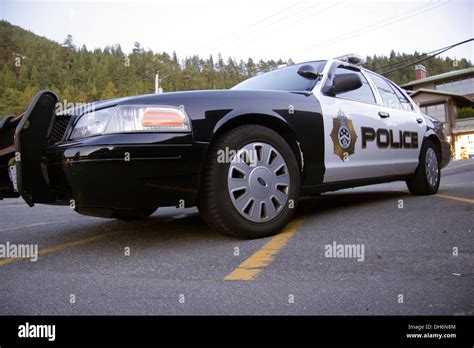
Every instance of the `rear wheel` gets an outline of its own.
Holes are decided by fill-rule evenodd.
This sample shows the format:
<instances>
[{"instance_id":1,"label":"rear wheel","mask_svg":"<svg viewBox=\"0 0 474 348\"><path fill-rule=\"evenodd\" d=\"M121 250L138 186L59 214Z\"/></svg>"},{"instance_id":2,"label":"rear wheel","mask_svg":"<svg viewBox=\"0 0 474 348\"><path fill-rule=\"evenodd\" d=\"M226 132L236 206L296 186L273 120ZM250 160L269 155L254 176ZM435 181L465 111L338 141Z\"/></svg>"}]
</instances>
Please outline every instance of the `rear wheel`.
<instances>
[{"instance_id":1,"label":"rear wheel","mask_svg":"<svg viewBox=\"0 0 474 348\"><path fill-rule=\"evenodd\" d=\"M293 215L299 198L300 188L299 168L294 153L286 141L279 134L268 128L257 125L244 125L231 130L219 137L211 147L206 163L198 204L199 209L205 221L212 227L227 234L242 238L260 238L278 233L289 221ZM228 159L223 154L231 154Z\"/></svg>"},{"instance_id":2,"label":"rear wheel","mask_svg":"<svg viewBox=\"0 0 474 348\"><path fill-rule=\"evenodd\" d=\"M120 220L128 221L145 219L147 218L154 213L157 209L158 208L144 208L142 209L127 209L113 210L112 214L112 218L114 218Z\"/></svg>"},{"instance_id":3,"label":"rear wheel","mask_svg":"<svg viewBox=\"0 0 474 348\"><path fill-rule=\"evenodd\" d=\"M437 149L434 143L428 140L424 142L421 152L419 164L413 177L406 181L407 185L410 192L415 195L428 195L435 194L438 190L440 182L440 169L439 165L440 161L440 157Z\"/></svg>"}]
</instances>

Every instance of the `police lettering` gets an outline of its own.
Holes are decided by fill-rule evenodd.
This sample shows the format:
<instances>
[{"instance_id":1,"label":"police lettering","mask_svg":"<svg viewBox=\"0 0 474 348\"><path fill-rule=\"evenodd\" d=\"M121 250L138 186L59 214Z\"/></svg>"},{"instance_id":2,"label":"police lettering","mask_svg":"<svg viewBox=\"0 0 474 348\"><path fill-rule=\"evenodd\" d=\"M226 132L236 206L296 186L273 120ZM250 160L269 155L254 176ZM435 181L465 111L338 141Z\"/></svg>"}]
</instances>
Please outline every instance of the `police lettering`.
<instances>
[{"instance_id":1,"label":"police lettering","mask_svg":"<svg viewBox=\"0 0 474 348\"><path fill-rule=\"evenodd\" d=\"M399 149L403 148L408 149L414 149L418 148L418 136L417 132L403 131L399 130L397 135L396 131L380 128L376 130L370 127L361 127L362 141L362 148L366 148L368 142L375 141L378 148L385 149L390 148L395 149Z\"/></svg>"}]
</instances>

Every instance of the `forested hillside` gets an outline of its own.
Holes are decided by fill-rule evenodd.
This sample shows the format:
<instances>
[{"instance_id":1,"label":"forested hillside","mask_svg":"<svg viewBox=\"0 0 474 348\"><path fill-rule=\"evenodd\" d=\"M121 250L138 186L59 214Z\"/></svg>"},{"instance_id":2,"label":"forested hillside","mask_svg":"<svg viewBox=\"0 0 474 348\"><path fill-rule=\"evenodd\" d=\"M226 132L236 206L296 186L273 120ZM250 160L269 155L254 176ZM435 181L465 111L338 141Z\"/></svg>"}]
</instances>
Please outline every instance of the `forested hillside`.
<instances>
[{"instance_id":1,"label":"forested hillside","mask_svg":"<svg viewBox=\"0 0 474 348\"><path fill-rule=\"evenodd\" d=\"M292 63L280 60L260 61L256 62L250 58L246 61L236 61L232 58L212 57L177 57L175 53L155 52L143 49L137 41L131 54L125 54L119 45L115 45L91 51L84 47L76 47L71 36L66 37L63 43L58 43L30 32L4 21L0 21L0 119L7 114L17 114L24 110L34 94L41 89L49 88L57 93L63 101L74 102L86 102L122 96L150 93L154 92L154 76L156 71L160 72L161 86L165 91L200 89L214 89L229 88L242 80L258 73L276 68L279 64ZM451 59L434 58L423 63L431 75L471 66L471 62L462 59L455 68ZM420 54L400 54L393 52L389 57L381 56L368 57L367 65L368 69L377 69ZM414 67L410 66L387 76L400 84L414 79Z\"/></svg>"}]
</instances>

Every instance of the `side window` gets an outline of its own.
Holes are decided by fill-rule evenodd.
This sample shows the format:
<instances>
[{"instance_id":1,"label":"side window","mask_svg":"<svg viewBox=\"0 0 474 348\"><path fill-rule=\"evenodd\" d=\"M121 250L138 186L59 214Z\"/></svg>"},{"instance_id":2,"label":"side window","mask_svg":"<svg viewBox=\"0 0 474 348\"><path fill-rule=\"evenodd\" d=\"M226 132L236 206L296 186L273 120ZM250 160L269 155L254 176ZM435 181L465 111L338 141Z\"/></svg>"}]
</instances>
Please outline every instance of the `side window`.
<instances>
[{"instance_id":1,"label":"side window","mask_svg":"<svg viewBox=\"0 0 474 348\"><path fill-rule=\"evenodd\" d=\"M401 104L403 110L408 111L412 111L414 110L413 106L409 100L405 97L396 85L390 81L390 83Z\"/></svg>"},{"instance_id":2,"label":"side window","mask_svg":"<svg viewBox=\"0 0 474 348\"><path fill-rule=\"evenodd\" d=\"M339 75L351 73L356 73L360 78L362 82L362 86L355 90L347 92L337 94L336 97L338 97L352 100L370 103L376 103L375 97L369 84L366 78L359 72L355 70L344 68L346 67L338 67L335 71L335 75Z\"/></svg>"},{"instance_id":3,"label":"side window","mask_svg":"<svg viewBox=\"0 0 474 348\"><path fill-rule=\"evenodd\" d=\"M385 106L392 108L399 109L403 109L400 101L397 95L394 90L385 79L379 76L372 73L369 73L372 80L376 86L381 96Z\"/></svg>"}]
</instances>

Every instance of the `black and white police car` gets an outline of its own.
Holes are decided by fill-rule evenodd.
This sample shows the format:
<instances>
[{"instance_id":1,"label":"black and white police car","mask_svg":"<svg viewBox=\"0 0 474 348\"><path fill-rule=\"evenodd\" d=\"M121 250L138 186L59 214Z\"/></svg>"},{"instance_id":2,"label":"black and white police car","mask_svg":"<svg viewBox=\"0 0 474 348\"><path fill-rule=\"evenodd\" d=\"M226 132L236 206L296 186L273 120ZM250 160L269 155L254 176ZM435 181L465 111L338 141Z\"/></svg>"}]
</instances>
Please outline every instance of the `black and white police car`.
<instances>
[{"instance_id":1,"label":"black and white police car","mask_svg":"<svg viewBox=\"0 0 474 348\"><path fill-rule=\"evenodd\" d=\"M35 203L69 205L81 214L122 219L146 218L161 206L197 206L206 223L221 231L241 238L258 238L278 233L292 218L300 196L389 181L404 180L412 194L425 195L437 193L440 182L440 169L450 161L450 144L446 141L441 123L422 113L406 92L384 77L362 68L360 57L349 55L335 59L308 62L284 67L249 79L228 90L195 91L136 96L103 101L57 113L58 97L51 91L43 91L37 94L23 116L7 116L0 125L0 198L20 196L32 207Z\"/></svg>"}]
</instances>

